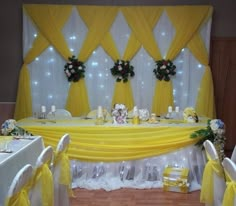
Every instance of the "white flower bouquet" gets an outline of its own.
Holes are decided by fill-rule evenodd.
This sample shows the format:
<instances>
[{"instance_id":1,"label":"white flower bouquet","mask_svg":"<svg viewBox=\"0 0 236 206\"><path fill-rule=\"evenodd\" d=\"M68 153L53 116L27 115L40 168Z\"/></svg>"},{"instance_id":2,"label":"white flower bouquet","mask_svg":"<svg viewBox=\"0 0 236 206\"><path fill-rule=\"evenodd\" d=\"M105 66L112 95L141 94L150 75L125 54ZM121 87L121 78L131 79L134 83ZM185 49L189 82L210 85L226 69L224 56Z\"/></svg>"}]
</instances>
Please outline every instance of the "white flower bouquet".
<instances>
[{"instance_id":1,"label":"white flower bouquet","mask_svg":"<svg viewBox=\"0 0 236 206\"><path fill-rule=\"evenodd\" d=\"M116 124L122 124L127 123L126 119L127 119L128 112L126 106L123 104L115 104L113 109L112 110L113 123Z\"/></svg>"},{"instance_id":2,"label":"white flower bouquet","mask_svg":"<svg viewBox=\"0 0 236 206\"><path fill-rule=\"evenodd\" d=\"M7 120L3 123L1 127L1 131L2 135L7 136L18 136L19 134L28 133L27 131L26 131L22 128L18 126L17 125L16 121L13 119L9 119Z\"/></svg>"},{"instance_id":3,"label":"white flower bouquet","mask_svg":"<svg viewBox=\"0 0 236 206\"><path fill-rule=\"evenodd\" d=\"M202 147L203 150L203 144L205 140L210 140L215 146L220 160L223 160L225 156L224 151L225 139L226 141L225 134L225 126L223 122L219 119L214 119L212 120L208 120L208 123L206 128L205 129L201 129L196 131L190 135L190 138L199 138L199 141L195 144L198 146Z\"/></svg>"}]
</instances>

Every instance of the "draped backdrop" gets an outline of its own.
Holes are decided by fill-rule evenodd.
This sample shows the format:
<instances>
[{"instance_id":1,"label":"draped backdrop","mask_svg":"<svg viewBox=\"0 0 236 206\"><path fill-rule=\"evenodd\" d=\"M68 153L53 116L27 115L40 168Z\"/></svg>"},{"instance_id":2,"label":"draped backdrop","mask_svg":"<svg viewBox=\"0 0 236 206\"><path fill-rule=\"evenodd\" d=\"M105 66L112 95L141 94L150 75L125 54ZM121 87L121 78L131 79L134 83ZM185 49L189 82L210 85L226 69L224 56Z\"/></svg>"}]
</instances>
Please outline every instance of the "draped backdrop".
<instances>
[{"instance_id":1,"label":"draped backdrop","mask_svg":"<svg viewBox=\"0 0 236 206\"><path fill-rule=\"evenodd\" d=\"M168 105L179 106L182 111L186 107L194 107L199 115L207 116L211 118L215 116L214 94L211 70L209 66L209 49L212 14L212 6L100 6L23 4L23 65L20 73L15 113L16 120L30 116L40 111L41 105L45 105L49 112L52 104L59 108L66 108L75 116L86 115L90 110L95 109L100 105L110 110L114 103L124 103L130 110L135 104L140 108L145 108L159 115L166 113ZM64 66L72 54L86 65L85 78L77 82L68 82L67 78L64 73ZM110 71L117 59L129 60L134 67L135 76L126 83L116 81ZM155 61L163 59L171 59L176 66L176 75L168 82L157 80L154 75Z\"/></svg>"}]
</instances>

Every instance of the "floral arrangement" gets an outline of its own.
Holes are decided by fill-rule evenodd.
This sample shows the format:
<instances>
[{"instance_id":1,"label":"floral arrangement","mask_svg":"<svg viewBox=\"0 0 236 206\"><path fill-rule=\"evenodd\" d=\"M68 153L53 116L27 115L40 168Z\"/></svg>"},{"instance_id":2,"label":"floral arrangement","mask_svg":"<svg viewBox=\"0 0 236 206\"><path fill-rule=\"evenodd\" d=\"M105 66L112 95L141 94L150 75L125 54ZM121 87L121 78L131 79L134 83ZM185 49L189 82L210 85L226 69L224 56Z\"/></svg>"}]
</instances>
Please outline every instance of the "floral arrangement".
<instances>
[{"instance_id":1,"label":"floral arrangement","mask_svg":"<svg viewBox=\"0 0 236 206\"><path fill-rule=\"evenodd\" d=\"M124 83L128 81L129 78L134 76L135 75L134 71L134 67L132 65L131 66L129 61L127 61L121 60L117 60L114 65L110 70L111 70L111 74L116 77L116 81L119 82L123 81Z\"/></svg>"},{"instance_id":2,"label":"floral arrangement","mask_svg":"<svg viewBox=\"0 0 236 206\"><path fill-rule=\"evenodd\" d=\"M113 109L112 110L113 123L116 124L123 124L128 122L126 121L128 113L127 110L126 106L123 104L115 104Z\"/></svg>"},{"instance_id":3,"label":"floral arrangement","mask_svg":"<svg viewBox=\"0 0 236 206\"><path fill-rule=\"evenodd\" d=\"M191 123L198 122L199 120L198 121L198 116L195 110L193 109L195 108L189 107L188 107L184 109L183 114L184 121Z\"/></svg>"},{"instance_id":4,"label":"floral arrangement","mask_svg":"<svg viewBox=\"0 0 236 206\"><path fill-rule=\"evenodd\" d=\"M69 82L71 81L76 82L80 80L80 79L85 77L85 68L86 68L83 62L79 61L78 60L74 55L73 56L68 58L69 61L68 61L64 67L64 71L67 77Z\"/></svg>"},{"instance_id":5,"label":"floral arrangement","mask_svg":"<svg viewBox=\"0 0 236 206\"><path fill-rule=\"evenodd\" d=\"M171 62L173 61L163 59L161 60L156 61L156 67L153 71L155 75L158 80L162 80L169 81L171 75L175 75L177 73L175 72L176 66Z\"/></svg>"},{"instance_id":6,"label":"floral arrangement","mask_svg":"<svg viewBox=\"0 0 236 206\"><path fill-rule=\"evenodd\" d=\"M12 136L16 135L16 136L20 134L22 134L26 131L24 129L18 126L17 125L15 120L13 119L9 119L7 120L3 123L1 127L1 131L2 135L7 136Z\"/></svg>"},{"instance_id":7,"label":"floral arrangement","mask_svg":"<svg viewBox=\"0 0 236 206\"><path fill-rule=\"evenodd\" d=\"M200 140L195 144L198 146L202 147L203 150L203 144L205 140L210 140L215 146L218 153L218 155L221 161L225 157L224 152L224 147L226 138L225 137L225 126L223 122L219 119L214 119L212 120L208 120L207 126L205 129L201 129L196 131L189 136L192 138L196 138L200 137Z\"/></svg>"}]
</instances>

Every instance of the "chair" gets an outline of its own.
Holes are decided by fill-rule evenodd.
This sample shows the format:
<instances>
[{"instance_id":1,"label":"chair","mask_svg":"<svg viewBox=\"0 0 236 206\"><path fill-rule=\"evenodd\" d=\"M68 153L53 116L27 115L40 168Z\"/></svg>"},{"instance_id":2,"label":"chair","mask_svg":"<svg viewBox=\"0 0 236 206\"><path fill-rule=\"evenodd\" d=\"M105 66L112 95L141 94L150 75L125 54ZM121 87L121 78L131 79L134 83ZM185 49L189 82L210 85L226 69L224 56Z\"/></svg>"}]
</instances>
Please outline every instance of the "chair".
<instances>
[{"instance_id":1,"label":"chair","mask_svg":"<svg viewBox=\"0 0 236 206\"><path fill-rule=\"evenodd\" d=\"M52 118L60 119L71 118L72 116L70 112L64 109L56 109L55 113L54 114L51 112L48 113L47 116L48 119L54 119Z\"/></svg>"},{"instance_id":2,"label":"chair","mask_svg":"<svg viewBox=\"0 0 236 206\"><path fill-rule=\"evenodd\" d=\"M235 146L231 156L231 160L236 164L236 146Z\"/></svg>"},{"instance_id":3,"label":"chair","mask_svg":"<svg viewBox=\"0 0 236 206\"><path fill-rule=\"evenodd\" d=\"M30 204L29 198L28 195L28 186L32 176L33 170L32 166L29 164L27 164L18 171L13 180L8 191L7 198L6 196L5 206L20 205L29 206Z\"/></svg>"},{"instance_id":4,"label":"chair","mask_svg":"<svg viewBox=\"0 0 236 206\"><path fill-rule=\"evenodd\" d=\"M70 138L69 134L64 134L61 138L57 146L53 165L54 188L54 205L57 206L69 206L69 196L72 195L71 184L71 179L70 162L69 158L67 154L67 150L70 142Z\"/></svg>"},{"instance_id":5,"label":"chair","mask_svg":"<svg viewBox=\"0 0 236 206\"><path fill-rule=\"evenodd\" d=\"M54 200L53 195L54 197L53 180L52 173L50 169L51 161L52 163L53 153L53 149L51 146L47 146L41 153L38 157L36 161L36 164L33 178L31 187L30 200L32 206L53 205Z\"/></svg>"},{"instance_id":6,"label":"chair","mask_svg":"<svg viewBox=\"0 0 236 206\"><path fill-rule=\"evenodd\" d=\"M224 195L222 206L236 206L236 189L235 191L236 185L236 165L232 160L227 157L223 160L222 164L224 168L225 174L226 175L227 185Z\"/></svg>"},{"instance_id":7,"label":"chair","mask_svg":"<svg viewBox=\"0 0 236 206\"><path fill-rule=\"evenodd\" d=\"M205 203L205 205L212 206L221 206L222 204L223 197L224 191L226 186L225 185L224 173L223 168L221 164L216 150L215 147L211 141L207 140L203 143L205 149L208 161L205 166L203 174L202 183L202 185L200 197L200 202Z\"/></svg>"}]
</instances>

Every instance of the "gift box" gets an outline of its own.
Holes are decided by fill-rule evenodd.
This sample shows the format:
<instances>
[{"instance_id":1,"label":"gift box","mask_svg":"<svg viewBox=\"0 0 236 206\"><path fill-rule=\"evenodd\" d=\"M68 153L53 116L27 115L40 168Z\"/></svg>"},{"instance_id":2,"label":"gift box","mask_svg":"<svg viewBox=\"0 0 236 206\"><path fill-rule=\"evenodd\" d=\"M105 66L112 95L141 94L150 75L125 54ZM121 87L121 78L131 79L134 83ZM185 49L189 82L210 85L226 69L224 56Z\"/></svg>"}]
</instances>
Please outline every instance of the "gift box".
<instances>
[{"instance_id":1,"label":"gift box","mask_svg":"<svg viewBox=\"0 0 236 206\"><path fill-rule=\"evenodd\" d=\"M187 168L171 167L167 167L164 169L163 176L163 190L166 191L179 192L184 193L188 193L190 184L189 183L189 169Z\"/></svg>"}]
</instances>

